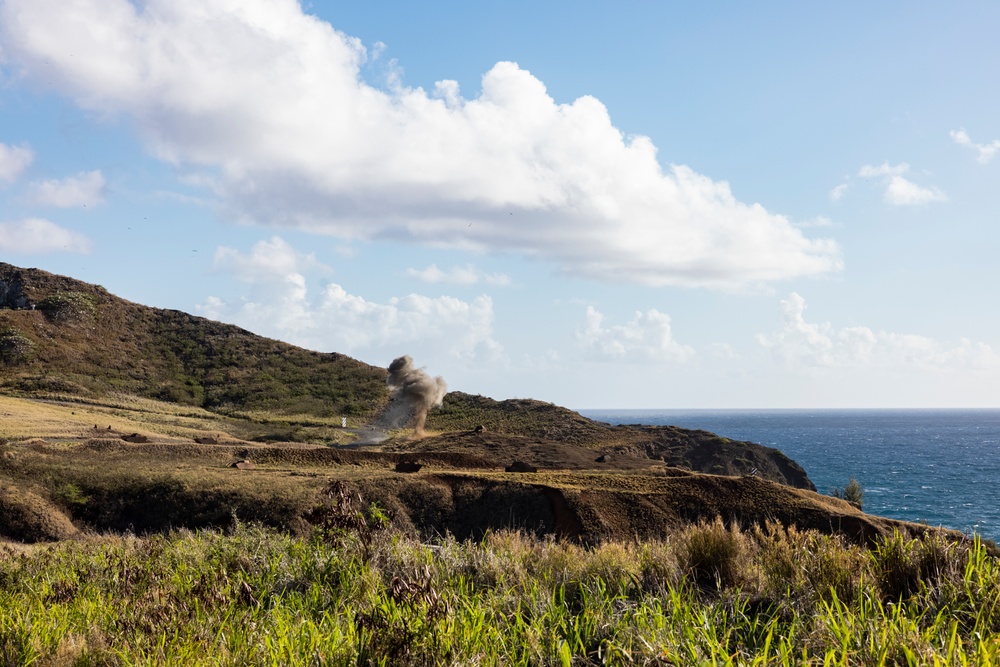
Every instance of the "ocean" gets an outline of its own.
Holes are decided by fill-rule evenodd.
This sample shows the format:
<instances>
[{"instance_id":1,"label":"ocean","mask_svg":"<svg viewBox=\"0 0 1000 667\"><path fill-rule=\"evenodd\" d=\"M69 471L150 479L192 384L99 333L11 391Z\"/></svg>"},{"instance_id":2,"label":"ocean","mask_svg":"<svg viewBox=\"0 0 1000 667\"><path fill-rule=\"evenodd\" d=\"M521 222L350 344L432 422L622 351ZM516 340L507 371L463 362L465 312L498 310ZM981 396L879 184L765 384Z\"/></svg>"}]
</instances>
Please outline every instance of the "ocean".
<instances>
[{"instance_id":1,"label":"ocean","mask_svg":"<svg viewBox=\"0 0 1000 667\"><path fill-rule=\"evenodd\" d=\"M731 439L749 441L777 448L804 467L820 493L829 493L834 486L842 489L853 475L864 489L864 511L875 515L944 526L1000 542L1000 409L964 410L940 409L936 410L580 410L583 415L595 420L616 424L673 425L686 428L707 430Z\"/></svg>"}]
</instances>

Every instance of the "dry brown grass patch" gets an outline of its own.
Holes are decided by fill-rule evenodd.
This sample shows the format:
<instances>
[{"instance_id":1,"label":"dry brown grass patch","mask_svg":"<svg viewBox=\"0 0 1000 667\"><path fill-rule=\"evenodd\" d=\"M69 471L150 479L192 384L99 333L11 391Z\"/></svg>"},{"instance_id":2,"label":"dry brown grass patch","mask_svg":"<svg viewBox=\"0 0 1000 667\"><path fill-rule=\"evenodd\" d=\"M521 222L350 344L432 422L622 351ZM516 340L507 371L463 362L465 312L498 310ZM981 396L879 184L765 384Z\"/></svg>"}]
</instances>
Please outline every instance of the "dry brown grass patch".
<instances>
[{"instance_id":1,"label":"dry brown grass patch","mask_svg":"<svg viewBox=\"0 0 1000 667\"><path fill-rule=\"evenodd\" d=\"M12 539L27 542L57 541L75 537L79 532L67 516L56 506L39 495L27 489L8 483L2 483L0 490L0 534Z\"/></svg>"}]
</instances>

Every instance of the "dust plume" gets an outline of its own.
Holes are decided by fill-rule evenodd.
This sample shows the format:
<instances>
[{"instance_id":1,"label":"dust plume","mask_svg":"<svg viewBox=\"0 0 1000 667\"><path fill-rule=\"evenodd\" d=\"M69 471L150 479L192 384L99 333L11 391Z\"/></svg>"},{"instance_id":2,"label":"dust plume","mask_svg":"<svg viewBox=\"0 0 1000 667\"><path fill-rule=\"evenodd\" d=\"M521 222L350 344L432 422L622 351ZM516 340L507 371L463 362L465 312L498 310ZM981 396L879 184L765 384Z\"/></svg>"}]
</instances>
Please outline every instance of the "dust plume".
<instances>
[{"instance_id":1,"label":"dust plume","mask_svg":"<svg viewBox=\"0 0 1000 667\"><path fill-rule=\"evenodd\" d=\"M393 360L388 369L387 383L391 399L386 409L367 430L372 431L364 436L365 442L378 442L385 439L388 430L402 428L412 424L417 437L423 437L428 410L440 406L447 390L447 385L442 377L431 377L422 369L415 366L411 357L405 355Z\"/></svg>"}]
</instances>

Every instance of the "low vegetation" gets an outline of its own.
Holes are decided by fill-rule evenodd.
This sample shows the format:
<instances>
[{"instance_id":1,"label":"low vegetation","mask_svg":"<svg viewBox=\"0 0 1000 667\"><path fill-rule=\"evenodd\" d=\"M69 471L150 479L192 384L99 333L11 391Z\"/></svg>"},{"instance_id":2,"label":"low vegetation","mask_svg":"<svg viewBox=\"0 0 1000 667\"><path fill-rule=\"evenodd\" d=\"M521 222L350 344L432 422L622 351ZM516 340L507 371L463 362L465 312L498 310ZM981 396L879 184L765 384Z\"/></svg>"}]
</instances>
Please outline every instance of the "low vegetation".
<instances>
[{"instance_id":1,"label":"low vegetation","mask_svg":"<svg viewBox=\"0 0 1000 667\"><path fill-rule=\"evenodd\" d=\"M836 498L842 499L850 503L859 509L863 509L863 502L864 492L862 487L856 478L851 477L843 490L835 486L832 490L831 495Z\"/></svg>"},{"instance_id":2,"label":"low vegetation","mask_svg":"<svg viewBox=\"0 0 1000 667\"><path fill-rule=\"evenodd\" d=\"M18 330L11 327L0 328L0 366L13 367L26 361L30 358L34 343Z\"/></svg>"},{"instance_id":3,"label":"low vegetation","mask_svg":"<svg viewBox=\"0 0 1000 667\"><path fill-rule=\"evenodd\" d=\"M307 415L320 418L371 418L386 403L385 371L340 354L315 352L255 335L240 328L175 311L152 308L118 298L101 287L34 269L23 269L0 262L0 284L16 286L18 307L0 307L0 365L5 371L0 381L0 390L44 398L52 391L93 398L113 393L127 393L226 413L263 410L284 415Z\"/></svg>"},{"instance_id":4,"label":"low vegetation","mask_svg":"<svg viewBox=\"0 0 1000 667\"><path fill-rule=\"evenodd\" d=\"M980 543L957 544L929 536L919 541L890 536L870 550L828 536L771 525L743 532L716 521L691 526L665 541L607 543L591 548L509 532L491 533L480 541L423 544L386 528L380 512L357 506L349 495L335 493L325 508L316 511L313 533L299 538L242 523L226 533L180 531L145 538L101 537L36 548L8 547L0 551L0 653L6 664L71 665L588 665L611 664L684 665L988 665L1000 662L1000 569Z\"/></svg>"}]
</instances>

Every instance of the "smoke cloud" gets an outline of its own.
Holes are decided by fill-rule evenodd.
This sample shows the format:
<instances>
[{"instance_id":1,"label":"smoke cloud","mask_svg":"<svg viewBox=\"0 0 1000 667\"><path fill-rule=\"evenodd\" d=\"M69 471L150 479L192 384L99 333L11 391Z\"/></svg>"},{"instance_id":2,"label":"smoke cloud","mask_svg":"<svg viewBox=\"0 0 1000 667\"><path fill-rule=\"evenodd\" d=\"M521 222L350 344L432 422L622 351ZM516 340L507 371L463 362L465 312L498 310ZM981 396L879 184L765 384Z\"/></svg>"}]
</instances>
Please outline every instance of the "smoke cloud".
<instances>
[{"instance_id":1,"label":"smoke cloud","mask_svg":"<svg viewBox=\"0 0 1000 667\"><path fill-rule=\"evenodd\" d=\"M387 382L390 393L390 404L377 421L377 426L385 429L400 428L412 424L417 436L423 436L428 410L441 405L447 389L446 383L442 377L431 377L422 369L415 366L411 357L405 355L393 360L389 366Z\"/></svg>"}]
</instances>

